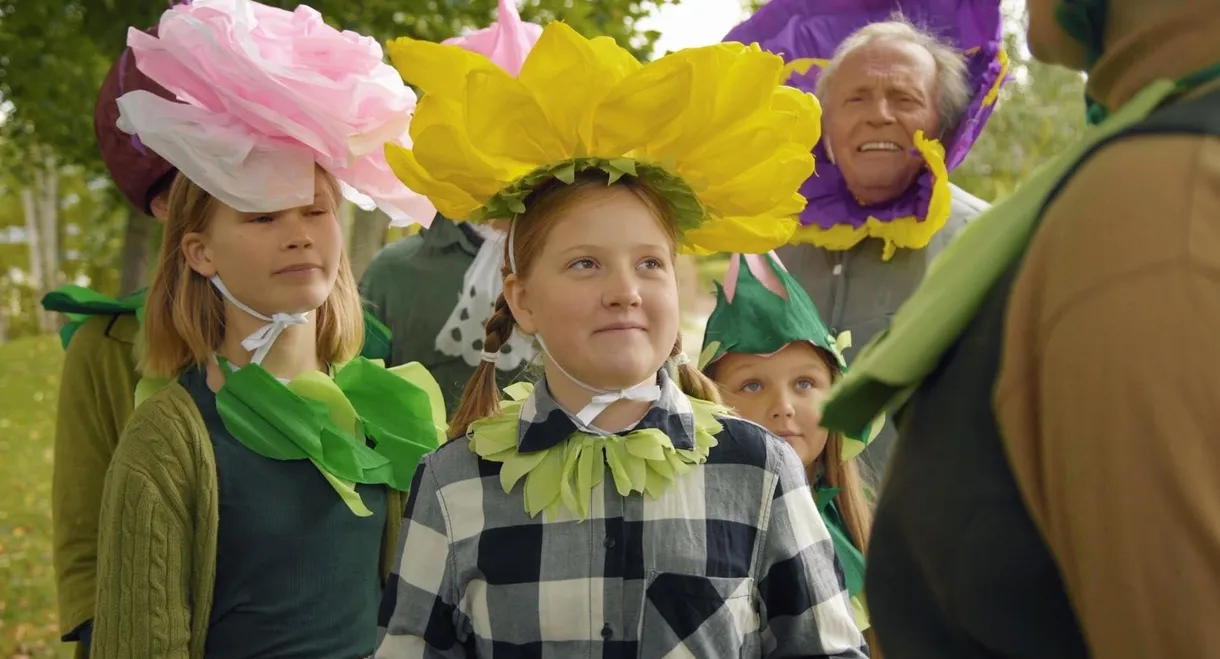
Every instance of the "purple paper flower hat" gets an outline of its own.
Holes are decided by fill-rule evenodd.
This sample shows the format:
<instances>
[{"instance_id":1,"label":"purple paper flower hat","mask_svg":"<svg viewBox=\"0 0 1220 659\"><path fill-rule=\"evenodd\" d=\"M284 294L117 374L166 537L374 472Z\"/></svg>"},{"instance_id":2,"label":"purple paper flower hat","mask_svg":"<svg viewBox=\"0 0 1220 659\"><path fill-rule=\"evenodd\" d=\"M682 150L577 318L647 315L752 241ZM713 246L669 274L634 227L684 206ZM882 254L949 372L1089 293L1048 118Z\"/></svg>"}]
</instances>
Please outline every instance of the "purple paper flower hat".
<instances>
[{"instance_id":1,"label":"purple paper flower hat","mask_svg":"<svg viewBox=\"0 0 1220 659\"><path fill-rule=\"evenodd\" d=\"M956 46L965 54L972 98L956 131L943 143L917 133L913 143L926 162L926 169L906 192L888 203L863 207L849 191L838 167L831 163L821 142L813 149L819 169L799 190L809 202L800 216L800 227L792 239L832 250L848 250L870 236L884 241L883 259L890 260L897 248L918 249L923 248L948 220L950 209L949 172L962 162L995 107L999 89L1008 76L1009 62L1003 47L1000 0L773 0L731 31L723 40L755 44L784 58L791 73L786 84L813 94L821 70L846 38L869 23L887 21L899 10L908 20Z\"/></svg>"}]
</instances>

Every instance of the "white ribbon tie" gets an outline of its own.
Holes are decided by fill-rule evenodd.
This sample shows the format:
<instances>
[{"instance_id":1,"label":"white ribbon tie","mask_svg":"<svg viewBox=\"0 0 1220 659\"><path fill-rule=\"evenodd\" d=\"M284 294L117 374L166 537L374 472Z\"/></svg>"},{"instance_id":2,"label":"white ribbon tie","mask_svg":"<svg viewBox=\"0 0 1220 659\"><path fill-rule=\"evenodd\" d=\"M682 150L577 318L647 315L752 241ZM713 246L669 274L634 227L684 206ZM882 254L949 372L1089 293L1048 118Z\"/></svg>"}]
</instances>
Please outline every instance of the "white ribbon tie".
<instances>
[{"instance_id":1,"label":"white ribbon tie","mask_svg":"<svg viewBox=\"0 0 1220 659\"><path fill-rule=\"evenodd\" d=\"M244 312L267 323L242 341L243 348L252 353L251 364L260 364L275 342L287 327L294 325L301 325L309 323L308 312L303 312L294 314L278 313L268 316L256 311L238 300L234 297L220 279L219 274L211 277L211 282L228 301Z\"/></svg>"}]
</instances>

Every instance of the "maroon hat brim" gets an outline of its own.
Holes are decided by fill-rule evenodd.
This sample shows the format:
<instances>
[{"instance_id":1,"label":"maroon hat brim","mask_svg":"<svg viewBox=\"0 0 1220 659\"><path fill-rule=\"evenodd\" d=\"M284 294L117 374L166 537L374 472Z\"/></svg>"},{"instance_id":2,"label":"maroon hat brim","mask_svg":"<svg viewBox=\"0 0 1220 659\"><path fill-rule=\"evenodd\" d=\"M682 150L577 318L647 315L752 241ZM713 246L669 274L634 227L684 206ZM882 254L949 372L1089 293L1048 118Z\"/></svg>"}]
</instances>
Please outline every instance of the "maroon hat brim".
<instances>
[{"instance_id":1,"label":"maroon hat brim","mask_svg":"<svg viewBox=\"0 0 1220 659\"><path fill-rule=\"evenodd\" d=\"M101 156L116 186L134 208L151 216L152 195L161 188L160 183L176 170L172 165L139 143L136 137L124 132L117 127L120 112L116 100L124 94L136 90L145 90L168 100L176 100L175 96L140 72L130 49L125 49L108 73L101 87L95 108L94 125ZM155 27L146 32L156 35Z\"/></svg>"}]
</instances>

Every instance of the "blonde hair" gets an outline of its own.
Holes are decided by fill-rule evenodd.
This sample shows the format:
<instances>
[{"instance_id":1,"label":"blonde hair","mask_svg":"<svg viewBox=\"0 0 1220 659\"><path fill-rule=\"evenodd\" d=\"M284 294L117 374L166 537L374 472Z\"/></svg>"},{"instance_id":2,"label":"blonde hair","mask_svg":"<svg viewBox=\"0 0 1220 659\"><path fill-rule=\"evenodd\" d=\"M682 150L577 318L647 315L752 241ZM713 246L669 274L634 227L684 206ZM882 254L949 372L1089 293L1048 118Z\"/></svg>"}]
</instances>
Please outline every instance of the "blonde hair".
<instances>
[{"instance_id":1,"label":"blonde hair","mask_svg":"<svg viewBox=\"0 0 1220 659\"><path fill-rule=\"evenodd\" d=\"M167 221L154 276L148 290L144 310L140 365L141 372L148 377L173 377L190 365L203 366L221 345L225 335L224 302L210 281L191 268L182 252L182 241L187 234L205 232L221 202L179 173L170 188ZM352 359L359 351L363 342L364 323L358 290L345 252L341 252L337 280L329 296L317 312L316 326L318 358L328 363L339 363ZM340 199L338 183L330 173L322 172L336 206Z\"/></svg>"},{"instance_id":2,"label":"blonde hair","mask_svg":"<svg viewBox=\"0 0 1220 659\"><path fill-rule=\"evenodd\" d=\"M956 48L915 25L900 12L895 12L889 21L871 23L853 33L837 47L832 58L822 71L818 80L816 91L819 98L825 99L842 61L853 52L878 41L896 41L914 44L926 50L932 56L936 67L941 136L952 133L956 129L971 101L967 65L964 57Z\"/></svg>"},{"instance_id":3,"label":"blonde hair","mask_svg":"<svg viewBox=\"0 0 1220 659\"><path fill-rule=\"evenodd\" d=\"M873 521L873 506L866 492L866 480L855 458L843 460L845 438L840 432L831 432L828 436L825 448L815 462L811 471L815 472L820 467L827 486L840 489L836 496L838 511L852 543L863 555L867 555ZM827 351L819 347L815 350L830 370L832 382L837 381L842 373L836 358ZM882 659L883 655L874 631L871 627L864 634L870 650L870 656L876 659Z\"/></svg>"},{"instance_id":4,"label":"blonde hair","mask_svg":"<svg viewBox=\"0 0 1220 659\"><path fill-rule=\"evenodd\" d=\"M873 508L866 491L866 479L855 459L843 460L845 438L840 432L830 432L824 449L807 471L811 486L815 475L820 470L827 486L841 490L836 496L839 513L853 545L863 554L867 554L873 520ZM823 348L815 346L815 351L830 372L832 384L841 377L842 371L836 358ZM875 636L870 628L865 633L872 657L881 658ZM716 361L707 367L708 376L714 381L717 365Z\"/></svg>"},{"instance_id":5,"label":"blonde hair","mask_svg":"<svg viewBox=\"0 0 1220 659\"><path fill-rule=\"evenodd\" d=\"M502 275L512 274L511 263L516 261L518 277L526 277L542 250L546 239L559 216L578 201L610 186L628 190L652 211L670 238L676 252L678 233L669 204L651 188L634 177L624 177L611 185L603 171L586 169L569 185L553 179L542 185L526 199L526 211L513 220L513 240L506 244ZM463 436L472 422L499 414L500 393L496 381L494 365L482 360L466 384L460 401L450 421L451 437ZM509 339L515 325L511 309L501 294L486 324L482 351L496 354ZM678 366L678 385L687 395L719 403L719 393L714 383L691 365ZM671 357L683 352L680 332L671 351ZM515 251L511 262L508 251L511 247Z\"/></svg>"}]
</instances>

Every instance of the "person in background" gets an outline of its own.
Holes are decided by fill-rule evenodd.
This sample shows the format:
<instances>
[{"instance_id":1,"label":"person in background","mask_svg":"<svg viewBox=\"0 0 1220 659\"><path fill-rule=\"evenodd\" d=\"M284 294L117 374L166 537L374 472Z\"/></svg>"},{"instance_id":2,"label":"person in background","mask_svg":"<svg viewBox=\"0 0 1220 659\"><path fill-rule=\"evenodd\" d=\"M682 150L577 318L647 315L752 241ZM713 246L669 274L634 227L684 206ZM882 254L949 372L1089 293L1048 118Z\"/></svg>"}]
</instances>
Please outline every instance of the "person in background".
<instances>
[{"instance_id":1,"label":"person in background","mask_svg":"<svg viewBox=\"0 0 1220 659\"><path fill-rule=\"evenodd\" d=\"M863 349L824 407L823 424L840 432L858 432L883 409L895 413L901 433L875 517L866 583L874 626L889 659L936 657L1098 659L1220 656L1220 463L1217 336L1220 330L1220 13L1217 0L1029 0L1028 44L1037 59L1088 72L1089 117L1098 122L1078 144L1051 158L1016 191L977 220L946 250L882 337Z\"/></svg>"},{"instance_id":2,"label":"person in background","mask_svg":"<svg viewBox=\"0 0 1220 659\"><path fill-rule=\"evenodd\" d=\"M454 410L464 385L479 364L483 347L484 327L502 290L501 260L504 249L506 223L455 223L438 216L428 228L384 247L370 263L359 285L368 310L389 328L392 337L388 366L417 361L425 365L441 385L447 408ZM525 58L541 33L541 26L521 21L514 0L499 0L497 21L492 26L444 41L485 56L512 75L519 74ZM518 379L537 354L531 339L516 333L502 347L496 364L498 381L503 387Z\"/></svg>"},{"instance_id":3,"label":"person in background","mask_svg":"<svg viewBox=\"0 0 1220 659\"><path fill-rule=\"evenodd\" d=\"M77 642L77 657L88 657L95 596L98 520L104 478L120 434L132 412L137 380L135 346L139 325L137 313L142 305L143 293L120 300L111 300L78 287L66 287L47 296L43 307L71 315L62 332L66 352L61 379L55 437L52 494L53 552L57 589L58 617L64 642ZM94 125L101 156L114 183L134 210L164 222L167 216L168 192L176 172L171 164L115 126L120 113L115 99L127 92L140 89L172 101L173 95L139 71L129 49L125 49L108 73L101 88L95 110Z\"/></svg>"},{"instance_id":4,"label":"person in background","mask_svg":"<svg viewBox=\"0 0 1220 659\"><path fill-rule=\"evenodd\" d=\"M880 653L870 628L864 592L864 559L872 523L872 506L855 457L867 446L869 435L850 437L838 432L831 433L820 426L820 406L831 387L847 367L841 353L842 340L831 335L811 301L773 253L767 255L733 254L722 285L717 283L717 302L707 324L699 365L701 371L716 382L724 402L745 419L758 424L789 443L800 458L820 512L834 542L835 555L843 571L857 625L867 638L872 659L879 659Z\"/></svg>"},{"instance_id":5,"label":"person in background","mask_svg":"<svg viewBox=\"0 0 1220 659\"><path fill-rule=\"evenodd\" d=\"M818 170L800 189L808 201L794 243L775 251L822 312L833 335L849 332L854 345L863 345L888 325L891 315L912 292L938 254L987 204L949 182L949 173L962 162L990 116L1008 68L1003 48L1000 0L969 2L914 0L820 2L773 0L724 38L731 41L754 42L784 57L791 73L787 84L816 93L824 108L824 133L817 148ZM874 472L883 475L896 433L889 422L861 459ZM855 352L849 347L844 352L850 364Z\"/></svg>"}]
</instances>

